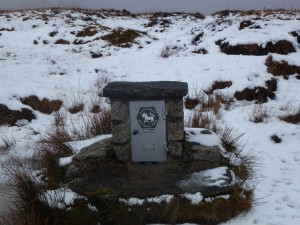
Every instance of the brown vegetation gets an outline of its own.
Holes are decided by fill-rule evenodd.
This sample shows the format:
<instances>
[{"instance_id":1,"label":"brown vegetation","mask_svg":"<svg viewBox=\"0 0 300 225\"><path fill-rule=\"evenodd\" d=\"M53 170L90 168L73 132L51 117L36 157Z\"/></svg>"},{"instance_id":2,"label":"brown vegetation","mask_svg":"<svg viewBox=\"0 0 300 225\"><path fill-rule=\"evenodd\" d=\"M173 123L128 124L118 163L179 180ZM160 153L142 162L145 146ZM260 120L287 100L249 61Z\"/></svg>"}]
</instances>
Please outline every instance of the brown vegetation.
<instances>
[{"instance_id":1,"label":"brown vegetation","mask_svg":"<svg viewBox=\"0 0 300 225\"><path fill-rule=\"evenodd\" d=\"M200 49L199 49L192 51L192 53L197 54L202 54L203 55L208 54L208 51L206 49L202 48Z\"/></svg>"},{"instance_id":2,"label":"brown vegetation","mask_svg":"<svg viewBox=\"0 0 300 225\"><path fill-rule=\"evenodd\" d=\"M58 33L58 31L53 31L49 33L49 36L52 37L56 36Z\"/></svg>"},{"instance_id":3,"label":"brown vegetation","mask_svg":"<svg viewBox=\"0 0 300 225\"><path fill-rule=\"evenodd\" d=\"M34 95L32 95L21 99L21 102L24 104L29 106L35 110L46 114L50 114L59 110L62 104L62 101L58 100L50 100L46 98L44 98L41 100L36 96Z\"/></svg>"},{"instance_id":4,"label":"brown vegetation","mask_svg":"<svg viewBox=\"0 0 300 225\"><path fill-rule=\"evenodd\" d=\"M203 91L208 95L210 95L216 90L228 88L232 85L232 82L230 81L215 81L210 89L206 91Z\"/></svg>"},{"instance_id":5,"label":"brown vegetation","mask_svg":"<svg viewBox=\"0 0 300 225\"><path fill-rule=\"evenodd\" d=\"M266 84L267 88L263 87L254 87L253 89L247 88L246 87L243 91L239 91L235 92L234 97L238 100L244 100L251 101L255 100L260 103L263 103L268 101L268 98L273 99L275 99L275 93L274 93L277 89L277 83L276 79L270 79L272 80L266 81Z\"/></svg>"},{"instance_id":6,"label":"brown vegetation","mask_svg":"<svg viewBox=\"0 0 300 225\"><path fill-rule=\"evenodd\" d=\"M297 41L300 46L300 31L294 31L290 33L292 36L297 38Z\"/></svg>"},{"instance_id":7,"label":"brown vegetation","mask_svg":"<svg viewBox=\"0 0 300 225\"><path fill-rule=\"evenodd\" d=\"M90 51L91 57L94 58L98 58L103 57L103 54L99 52L94 52Z\"/></svg>"},{"instance_id":8,"label":"brown vegetation","mask_svg":"<svg viewBox=\"0 0 300 225\"><path fill-rule=\"evenodd\" d=\"M275 76L279 76L281 75L285 78L283 79L288 79L288 76L291 75L296 74L300 75L300 66L293 65L289 65L288 62L284 61L279 62L275 61L273 61L273 57L271 55L267 57L265 65L267 66L267 71Z\"/></svg>"},{"instance_id":9,"label":"brown vegetation","mask_svg":"<svg viewBox=\"0 0 300 225\"><path fill-rule=\"evenodd\" d=\"M290 114L283 116L280 117L280 119L289 123L298 124L300 123L300 110L299 108L297 112L295 109L295 111L290 113Z\"/></svg>"},{"instance_id":10,"label":"brown vegetation","mask_svg":"<svg viewBox=\"0 0 300 225\"><path fill-rule=\"evenodd\" d=\"M204 32L201 32L195 36L192 41L192 44L195 45L199 44L200 43L202 38L204 34Z\"/></svg>"},{"instance_id":11,"label":"brown vegetation","mask_svg":"<svg viewBox=\"0 0 300 225\"><path fill-rule=\"evenodd\" d=\"M96 28L92 26L88 26L83 29L84 30L79 31L76 35L76 37L82 37L93 36L98 33L97 29L94 29Z\"/></svg>"},{"instance_id":12,"label":"brown vegetation","mask_svg":"<svg viewBox=\"0 0 300 225\"><path fill-rule=\"evenodd\" d=\"M266 55L270 53L275 53L285 55L296 51L292 43L286 40L281 40L274 43L270 42L266 43L266 46L255 44L242 44L234 46L229 45L229 43L224 41L225 40L218 40L220 41L216 41L216 44L220 46L220 51L228 55L255 55L257 56Z\"/></svg>"},{"instance_id":13,"label":"brown vegetation","mask_svg":"<svg viewBox=\"0 0 300 225\"><path fill-rule=\"evenodd\" d=\"M270 115L270 113L271 109L264 104L262 104L264 103L254 104L252 110L250 114L250 121L254 122L255 123L261 123L265 121Z\"/></svg>"},{"instance_id":14,"label":"brown vegetation","mask_svg":"<svg viewBox=\"0 0 300 225\"><path fill-rule=\"evenodd\" d=\"M215 198L210 202L203 202L194 205L187 199L179 195L173 198L170 203L164 203L159 204L155 203L147 203L141 206L136 205L132 206L127 206L125 203L121 204L117 202L108 202L104 200L94 203L95 205L102 204L107 210L102 219L103 224L107 224L120 225L118 224L139 225L153 223L173 224L184 223L211 224L211 225L226 221L238 215L243 214L252 209L253 197L253 192L243 190L237 187L235 187L229 199Z\"/></svg>"},{"instance_id":15,"label":"brown vegetation","mask_svg":"<svg viewBox=\"0 0 300 225\"><path fill-rule=\"evenodd\" d=\"M271 136L271 140L275 142L276 143L281 143L282 142L281 138L274 134L274 135Z\"/></svg>"},{"instance_id":16,"label":"brown vegetation","mask_svg":"<svg viewBox=\"0 0 300 225\"><path fill-rule=\"evenodd\" d=\"M58 39L58 40L53 43L56 44L60 44L64 45L68 45L71 43L69 41L62 39Z\"/></svg>"},{"instance_id":17,"label":"brown vegetation","mask_svg":"<svg viewBox=\"0 0 300 225\"><path fill-rule=\"evenodd\" d=\"M140 36L139 32L135 31L136 30L129 29L125 30L121 28L117 29L115 29L109 34L102 36L101 39L104 40L108 41L111 44L120 47L125 47L123 48L130 47L131 47L131 43L138 37Z\"/></svg>"},{"instance_id":18,"label":"brown vegetation","mask_svg":"<svg viewBox=\"0 0 300 225\"><path fill-rule=\"evenodd\" d=\"M241 22L240 25L239 30L245 29L245 28L249 27L255 23L250 20L245 20Z\"/></svg>"},{"instance_id":19,"label":"brown vegetation","mask_svg":"<svg viewBox=\"0 0 300 225\"><path fill-rule=\"evenodd\" d=\"M15 28L10 28L12 29L6 28L0 28L0 31L9 31L7 32L15 31Z\"/></svg>"},{"instance_id":20,"label":"brown vegetation","mask_svg":"<svg viewBox=\"0 0 300 225\"><path fill-rule=\"evenodd\" d=\"M27 120L30 122L34 119L36 119L35 115L33 113L30 109L24 108L23 108L20 110L10 110L6 105L2 104L0 104L0 125L11 125L9 126L15 125L18 120L26 119Z\"/></svg>"}]
</instances>

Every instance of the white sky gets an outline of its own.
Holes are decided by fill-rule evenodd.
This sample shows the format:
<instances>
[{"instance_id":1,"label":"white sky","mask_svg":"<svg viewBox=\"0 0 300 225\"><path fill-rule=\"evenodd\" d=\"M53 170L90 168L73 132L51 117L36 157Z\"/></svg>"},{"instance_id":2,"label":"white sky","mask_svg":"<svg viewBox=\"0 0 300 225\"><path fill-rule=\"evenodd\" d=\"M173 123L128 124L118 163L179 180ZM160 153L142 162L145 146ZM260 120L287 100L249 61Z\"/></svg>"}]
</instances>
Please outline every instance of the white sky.
<instances>
[{"instance_id":1,"label":"white sky","mask_svg":"<svg viewBox=\"0 0 300 225\"><path fill-rule=\"evenodd\" d=\"M96 9L103 8L126 9L132 12L142 12L165 11L174 11L199 12L207 14L222 10L229 9L246 10L255 9L259 10L264 8L269 9L277 9L281 8L286 9L300 9L300 0L0 0L0 9L5 10L36 8L61 7L88 8Z\"/></svg>"}]
</instances>

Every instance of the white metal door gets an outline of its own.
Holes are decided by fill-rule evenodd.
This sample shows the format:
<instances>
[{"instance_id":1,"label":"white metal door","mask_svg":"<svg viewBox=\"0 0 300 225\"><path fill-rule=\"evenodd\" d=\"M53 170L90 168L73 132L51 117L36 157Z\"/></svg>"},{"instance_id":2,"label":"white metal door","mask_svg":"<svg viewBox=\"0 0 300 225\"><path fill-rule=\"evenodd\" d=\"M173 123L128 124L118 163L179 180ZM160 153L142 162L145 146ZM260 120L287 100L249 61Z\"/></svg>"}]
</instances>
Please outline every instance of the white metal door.
<instances>
[{"instance_id":1,"label":"white metal door","mask_svg":"<svg viewBox=\"0 0 300 225\"><path fill-rule=\"evenodd\" d=\"M130 104L131 133L132 157L132 161L137 162L160 162L166 160L166 151L167 147L166 138L166 118L165 105L164 101L131 101Z\"/></svg>"}]
</instances>

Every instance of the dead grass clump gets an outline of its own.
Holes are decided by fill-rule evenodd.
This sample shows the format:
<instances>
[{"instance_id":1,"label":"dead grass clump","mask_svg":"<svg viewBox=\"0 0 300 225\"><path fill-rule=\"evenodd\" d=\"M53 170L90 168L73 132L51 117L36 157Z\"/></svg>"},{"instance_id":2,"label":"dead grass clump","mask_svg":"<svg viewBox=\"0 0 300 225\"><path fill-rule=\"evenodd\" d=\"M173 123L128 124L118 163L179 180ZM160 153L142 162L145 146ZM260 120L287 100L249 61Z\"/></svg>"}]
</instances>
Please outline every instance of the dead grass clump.
<instances>
[{"instance_id":1,"label":"dead grass clump","mask_svg":"<svg viewBox=\"0 0 300 225\"><path fill-rule=\"evenodd\" d=\"M64 200L64 193L57 192L53 195L44 195L49 188L46 184L40 181L33 172L23 168L20 163L13 168L8 170L10 178L9 183L12 189L14 204L8 220L4 221L3 225L23 224L26 225L71 225L69 224L79 225L83 224L92 225L99 223L99 217L96 212L92 212L88 205L87 201L83 199L76 199L72 205L67 205ZM58 208L58 206L48 206L50 204L61 203L66 208ZM0 224L2 224L1 219Z\"/></svg>"},{"instance_id":2,"label":"dead grass clump","mask_svg":"<svg viewBox=\"0 0 300 225\"><path fill-rule=\"evenodd\" d=\"M205 16L203 14L196 12L198 13L194 13L190 15L196 18L196 19L200 19L201 20L205 19Z\"/></svg>"},{"instance_id":3,"label":"dead grass clump","mask_svg":"<svg viewBox=\"0 0 300 225\"><path fill-rule=\"evenodd\" d=\"M6 28L0 28L0 32L3 31L9 31L7 32L15 31L15 28L10 28L12 29Z\"/></svg>"},{"instance_id":4,"label":"dead grass clump","mask_svg":"<svg viewBox=\"0 0 300 225\"><path fill-rule=\"evenodd\" d=\"M94 85L97 89L97 93L99 97L103 97L103 90L106 85L111 81L111 79L108 72L106 70L100 69L95 69L95 71L98 75L98 76L94 84Z\"/></svg>"},{"instance_id":5,"label":"dead grass clump","mask_svg":"<svg viewBox=\"0 0 300 225\"><path fill-rule=\"evenodd\" d=\"M269 117L271 109L265 104L255 104L252 109L250 116L250 121L251 121L255 123L259 123L263 122Z\"/></svg>"},{"instance_id":6,"label":"dead grass clump","mask_svg":"<svg viewBox=\"0 0 300 225\"><path fill-rule=\"evenodd\" d=\"M207 111L211 111L216 115L218 115L220 110L222 106L222 104L230 104L230 103L227 98L228 97L224 95L218 92L219 93L215 93L212 95L207 95L207 97L201 99L201 110L202 112Z\"/></svg>"},{"instance_id":7,"label":"dead grass clump","mask_svg":"<svg viewBox=\"0 0 300 225\"><path fill-rule=\"evenodd\" d=\"M88 139L95 136L103 134L110 134L111 132L111 122L112 124L111 117L111 112L108 110L102 110L100 113L88 116L85 118L83 118L83 125L81 129L82 130L78 130L74 131L77 135L79 139Z\"/></svg>"},{"instance_id":8,"label":"dead grass clump","mask_svg":"<svg viewBox=\"0 0 300 225\"><path fill-rule=\"evenodd\" d=\"M179 46L175 45L166 45L162 50L160 54L161 57L163 58L167 58L177 53L181 48Z\"/></svg>"},{"instance_id":9,"label":"dead grass clump","mask_svg":"<svg viewBox=\"0 0 300 225\"><path fill-rule=\"evenodd\" d=\"M46 114L50 114L59 110L62 104L62 101L58 100L50 100L46 98L44 98L41 100L36 96L34 95L32 95L21 99L21 102L26 105L28 105L33 109Z\"/></svg>"},{"instance_id":10,"label":"dead grass clump","mask_svg":"<svg viewBox=\"0 0 300 225\"><path fill-rule=\"evenodd\" d=\"M90 111L92 113L97 113L101 112L101 108L98 104L94 104L96 105L93 105Z\"/></svg>"},{"instance_id":11,"label":"dead grass clump","mask_svg":"<svg viewBox=\"0 0 300 225\"><path fill-rule=\"evenodd\" d=\"M63 179L63 173L62 169L59 165L59 157L65 157L69 156L72 152L70 148L64 144L72 140L70 133L63 127L55 127L55 128L47 132L40 142L36 147L36 154L40 161L41 166L43 169L44 182L46 183L48 188L53 189L59 188Z\"/></svg>"},{"instance_id":12,"label":"dead grass clump","mask_svg":"<svg viewBox=\"0 0 300 225\"><path fill-rule=\"evenodd\" d=\"M281 75L285 78L283 79L288 79L288 76L291 75L296 74L300 74L300 67L295 65L289 65L288 62L284 61L279 62L275 61L273 61L273 59L272 55L271 55L267 57L265 64L267 67L267 71L275 76L279 76Z\"/></svg>"},{"instance_id":13,"label":"dead grass clump","mask_svg":"<svg viewBox=\"0 0 300 225\"><path fill-rule=\"evenodd\" d=\"M274 78L272 78L272 79L265 82L266 85L269 92L273 92L277 91L277 80Z\"/></svg>"},{"instance_id":14,"label":"dead grass clump","mask_svg":"<svg viewBox=\"0 0 300 225\"><path fill-rule=\"evenodd\" d=\"M29 171L25 170L20 164L15 168L9 170L9 185L11 186L13 195L14 202L13 203L14 205L12 213L13 214L12 219L13 224L36 225L44 225L49 224L49 219L50 215L49 211L49 207L41 201L39 197L45 191L44 187L38 179Z\"/></svg>"},{"instance_id":15,"label":"dead grass clump","mask_svg":"<svg viewBox=\"0 0 300 225\"><path fill-rule=\"evenodd\" d=\"M297 112L297 110L294 110L294 112L292 112L287 115L279 117L282 120L289 123L295 124L299 124L300 122L300 107Z\"/></svg>"},{"instance_id":16,"label":"dead grass clump","mask_svg":"<svg viewBox=\"0 0 300 225\"><path fill-rule=\"evenodd\" d=\"M234 96L237 100L241 101L242 100L251 101L255 100L259 103L264 103L268 101L268 97L271 99L275 99L275 94L270 89L270 91L267 89L263 87L256 87L252 89L248 88L246 88L242 91L239 91L235 92Z\"/></svg>"},{"instance_id":17,"label":"dead grass clump","mask_svg":"<svg viewBox=\"0 0 300 225\"><path fill-rule=\"evenodd\" d=\"M49 33L49 36L52 37L56 36L58 33L58 31L53 31Z\"/></svg>"},{"instance_id":18,"label":"dead grass clump","mask_svg":"<svg viewBox=\"0 0 300 225\"><path fill-rule=\"evenodd\" d=\"M93 36L98 33L97 29L94 28L96 27L88 26L86 27L82 30L77 33L76 36L77 37L88 37Z\"/></svg>"},{"instance_id":19,"label":"dead grass clump","mask_svg":"<svg viewBox=\"0 0 300 225\"><path fill-rule=\"evenodd\" d=\"M208 91L204 91L207 95L211 95L215 90L224 89L229 87L233 84L232 83L231 81L215 81L212 86Z\"/></svg>"},{"instance_id":20,"label":"dead grass clump","mask_svg":"<svg viewBox=\"0 0 300 225\"><path fill-rule=\"evenodd\" d=\"M213 119L213 116L203 112L194 112L188 119L188 120L185 125L187 127L204 128L211 130L215 132L217 129L216 121L214 117Z\"/></svg>"},{"instance_id":21,"label":"dead grass clump","mask_svg":"<svg viewBox=\"0 0 300 225\"><path fill-rule=\"evenodd\" d=\"M275 142L276 143L281 143L282 141L282 139L275 134L271 136L271 140Z\"/></svg>"},{"instance_id":22,"label":"dead grass clump","mask_svg":"<svg viewBox=\"0 0 300 225\"><path fill-rule=\"evenodd\" d=\"M294 31L290 33L292 36L297 38L297 43L300 44L300 31Z\"/></svg>"},{"instance_id":23,"label":"dead grass clump","mask_svg":"<svg viewBox=\"0 0 300 225\"><path fill-rule=\"evenodd\" d=\"M188 96L184 99L184 104L186 109L194 109L200 102L201 101L197 98L192 98Z\"/></svg>"},{"instance_id":24,"label":"dead grass clump","mask_svg":"<svg viewBox=\"0 0 300 225\"><path fill-rule=\"evenodd\" d=\"M224 127L217 126L217 133L219 137L222 142L223 146L227 151L231 152L235 152L242 147L240 140L244 135L246 133L241 133L237 132L237 130L227 125Z\"/></svg>"},{"instance_id":25,"label":"dead grass clump","mask_svg":"<svg viewBox=\"0 0 300 225\"><path fill-rule=\"evenodd\" d=\"M217 16L218 16L222 18L227 17L231 14L236 14L239 12L235 10L223 10L218 12L217 12L212 15Z\"/></svg>"},{"instance_id":26,"label":"dead grass clump","mask_svg":"<svg viewBox=\"0 0 300 225\"><path fill-rule=\"evenodd\" d=\"M232 46L227 42L226 43L224 40L220 40L215 43L220 46L220 51L228 55L254 55L259 56L266 55L270 53L275 53L285 55L296 51L292 43L286 40L282 40L275 42L277 43L270 42L266 43L266 46L255 44L244 44Z\"/></svg>"},{"instance_id":27,"label":"dead grass clump","mask_svg":"<svg viewBox=\"0 0 300 225\"><path fill-rule=\"evenodd\" d=\"M208 54L208 51L206 49L202 48L200 49L199 49L192 51L192 53L197 54L202 54L203 55Z\"/></svg>"},{"instance_id":28,"label":"dead grass clump","mask_svg":"<svg viewBox=\"0 0 300 225\"><path fill-rule=\"evenodd\" d=\"M286 55L293 52L296 52L296 50L292 43L286 40L279 40L273 44L272 42L268 42L266 45L265 50L266 54L271 53L275 53L279 54Z\"/></svg>"},{"instance_id":29,"label":"dead grass clump","mask_svg":"<svg viewBox=\"0 0 300 225\"><path fill-rule=\"evenodd\" d=\"M75 114L84 110L84 103L82 102L78 102L78 103L69 108L68 107L68 111L72 114Z\"/></svg>"},{"instance_id":30,"label":"dead grass clump","mask_svg":"<svg viewBox=\"0 0 300 225\"><path fill-rule=\"evenodd\" d=\"M134 225L140 225L152 223L174 224L185 223L210 224L216 224L227 221L238 215L244 214L250 211L253 207L253 190L244 190L238 187L234 187L233 190L228 199L220 198L213 198L212 201L203 201L198 204L193 205L189 200L181 196L176 196L168 203L162 202L161 204L155 203L146 203L140 206L138 205L128 206L124 203L113 201L112 205L101 202L106 210L102 223L107 224L119 225L123 224Z\"/></svg>"},{"instance_id":31,"label":"dead grass clump","mask_svg":"<svg viewBox=\"0 0 300 225\"><path fill-rule=\"evenodd\" d=\"M56 44L60 44L64 45L68 45L71 43L69 41L62 39L58 39L58 40L53 43Z\"/></svg>"},{"instance_id":32,"label":"dead grass clump","mask_svg":"<svg viewBox=\"0 0 300 225\"><path fill-rule=\"evenodd\" d=\"M2 104L0 104L0 125L9 125L11 126L16 125L17 121L20 120L24 119L29 121L30 122L34 119L36 119L35 115L33 113L30 109L24 108L23 108L20 110L10 110L6 105Z\"/></svg>"},{"instance_id":33,"label":"dead grass clump","mask_svg":"<svg viewBox=\"0 0 300 225\"><path fill-rule=\"evenodd\" d=\"M196 45L201 42L201 40L204 34L204 32L201 32L195 36L192 41L192 44L195 45Z\"/></svg>"},{"instance_id":34,"label":"dead grass clump","mask_svg":"<svg viewBox=\"0 0 300 225\"><path fill-rule=\"evenodd\" d=\"M103 57L103 54L100 52L94 52L90 51L91 57L94 58L98 58Z\"/></svg>"},{"instance_id":35,"label":"dead grass clump","mask_svg":"<svg viewBox=\"0 0 300 225\"><path fill-rule=\"evenodd\" d=\"M196 97L191 98L190 96L186 97L184 102L185 106L187 109L191 109L195 108L199 103L200 105L200 112L206 112L211 111L215 114L213 115L218 115L222 105L225 105L225 109L229 107L232 101L229 97L219 92L215 92L212 94L204 92L196 95Z\"/></svg>"},{"instance_id":36,"label":"dead grass clump","mask_svg":"<svg viewBox=\"0 0 300 225\"><path fill-rule=\"evenodd\" d=\"M249 27L255 23L250 20L245 20L241 22L240 25L239 30L245 29L245 28Z\"/></svg>"},{"instance_id":37,"label":"dead grass clump","mask_svg":"<svg viewBox=\"0 0 300 225\"><path fill-rule=\"evenodd\" d=\"M113 29L111 33L101 37L101 39L107 41L111 44L120 47L125 47L123 48L130 47L131 47L131 43L138 37L140 36L139 32L136 31L131 29L127 29L125 30L121 28L117 29Z\"/></svg>"}]
</instances>

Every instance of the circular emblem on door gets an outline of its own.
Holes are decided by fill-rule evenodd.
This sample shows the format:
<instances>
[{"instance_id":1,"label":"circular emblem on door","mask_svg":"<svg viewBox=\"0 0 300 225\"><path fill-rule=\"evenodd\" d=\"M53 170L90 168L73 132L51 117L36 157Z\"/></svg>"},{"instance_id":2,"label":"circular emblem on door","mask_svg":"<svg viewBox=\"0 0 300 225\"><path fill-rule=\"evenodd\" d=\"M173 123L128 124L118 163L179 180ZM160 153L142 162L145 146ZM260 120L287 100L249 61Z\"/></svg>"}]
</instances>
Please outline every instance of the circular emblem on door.
<instances>
[{"instance_id":1,"label":"circular emblem on door","mask_svg":"<svg viewBox=\"0 0 300 225\"><path fill-rule=\"evenodd\" d=\"M158 122L159 118L158 114L155 108L156 107L140 107L139 111L138 112L137 117L136 117L139 124L142 129L154 129L156 126Z\"/></svg>"}]
</instances>

